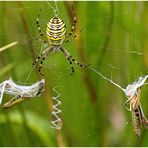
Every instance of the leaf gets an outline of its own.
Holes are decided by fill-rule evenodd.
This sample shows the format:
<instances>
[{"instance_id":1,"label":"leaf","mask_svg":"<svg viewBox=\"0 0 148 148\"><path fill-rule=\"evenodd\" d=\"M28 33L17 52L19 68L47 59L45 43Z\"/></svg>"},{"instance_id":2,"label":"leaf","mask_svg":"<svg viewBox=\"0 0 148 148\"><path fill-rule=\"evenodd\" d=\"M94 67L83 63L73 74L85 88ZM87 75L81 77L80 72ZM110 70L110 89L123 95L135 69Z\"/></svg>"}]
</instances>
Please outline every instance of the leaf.
<instances>
[{"instance_id":1,"label":"leaf","mask_svg":"<svg viewBox=\"0 0 148 148\"><path fill-rule=\"evenodd\" d=\"M18 41L14 41L16 42L13 42L4 46L0 48L0 52L1 52L16 45L17 43L18 45Z\"/></svg>"}]
</instances>

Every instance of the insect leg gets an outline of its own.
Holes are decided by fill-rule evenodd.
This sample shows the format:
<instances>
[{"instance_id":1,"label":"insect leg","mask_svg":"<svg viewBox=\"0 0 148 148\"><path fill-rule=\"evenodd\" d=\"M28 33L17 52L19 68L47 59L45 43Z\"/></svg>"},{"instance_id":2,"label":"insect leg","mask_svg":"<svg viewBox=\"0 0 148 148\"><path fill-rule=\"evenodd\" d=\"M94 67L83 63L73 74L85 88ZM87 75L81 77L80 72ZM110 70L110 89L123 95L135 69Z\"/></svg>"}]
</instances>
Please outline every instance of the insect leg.
<instances>
[{"instance_id":1,"label":"insect leg","mask_svg":"<svg viewBox=\"0 0 148 148\"><path fill-rule=\"evenodd\" d=\"M0 94L0 105L2 103L3 95L5 90L6 84L9 82L5 81L1 84L2 89L1 87Z\"/></svg>"},{"instance_id":2,"label":"insect leg","mask_svg":"<svg viewBox=\"0 0 148 148\"><path fill-rule=\"evenodd\" d=\"M3 108L9 108L24 101L24 97L23 99L20 95L17 95L9 101L2 105Z\"/></svg>"}]
</instances>

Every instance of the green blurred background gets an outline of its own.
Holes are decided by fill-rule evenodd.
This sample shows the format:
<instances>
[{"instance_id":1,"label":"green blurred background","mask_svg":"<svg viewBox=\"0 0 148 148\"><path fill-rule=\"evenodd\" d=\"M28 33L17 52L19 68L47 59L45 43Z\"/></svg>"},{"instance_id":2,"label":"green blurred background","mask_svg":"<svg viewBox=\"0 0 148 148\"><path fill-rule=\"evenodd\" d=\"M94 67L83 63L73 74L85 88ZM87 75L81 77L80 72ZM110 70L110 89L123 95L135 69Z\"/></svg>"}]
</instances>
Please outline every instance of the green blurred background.
<instances>
[{"instance_id":1,"label":"green blurred background","mask_svg":"<svg viewBox=\"0 0 148 148\"><path fill-rule=\"evenodd\" d=\"M51 53L45 62L42 70L45 75L46 85L46 91L39 97L34 98L29 101L6 110L0 108L0 146L148 146L148 133L147 128L143 130L142 138L138 139L133 130L131 119L131 113L122 105L127 98L124 96L123 92L105 80L89 69L83 69L74 64L75 72L73 76L69 75L71 70L69 64L60 51L58 54ZM67 30L69 33L72 22L72 5L74 6L77 18L77 23L75 33L78 36L70 42L63 45L74 57L78 61L89 64L110 79L112 79L124 88L131 83L141 75L147 74L148 66L148 2L102 2L96 1L88 2L72 2L57 2L59 10L59 15L65 22L67 26ZM54 15L53 10L50 5L54 6L54 2L4 2L0 1L0 47L4 46L15 41L19 41L18 44L0 53L0 80L1 82L12 77L17 84L23 84L30 85L42 78L37 71L38 67L34 68L27 82L25 83L27 77L32 68L31 67L33 60L39 53L45 49L45 45L36 39L39 35L36 24L36 20L42 5L44 10L41 12L40 25L44 33L45 32L47 23ZM51 116L52 104L52 96L55 95L52 90L55 86L59 86L57 89L61 96L62 105L59 107L63 112L60 114L63 124L62 130L57 130L51 127L50 121L53 120ZM142 89L141 98L141 102L146 116L148 115L147 98L146 92L148 87L147 85ZM12 98L10 95L4 95L3 102Z\"/></svg>"}]
</instances>

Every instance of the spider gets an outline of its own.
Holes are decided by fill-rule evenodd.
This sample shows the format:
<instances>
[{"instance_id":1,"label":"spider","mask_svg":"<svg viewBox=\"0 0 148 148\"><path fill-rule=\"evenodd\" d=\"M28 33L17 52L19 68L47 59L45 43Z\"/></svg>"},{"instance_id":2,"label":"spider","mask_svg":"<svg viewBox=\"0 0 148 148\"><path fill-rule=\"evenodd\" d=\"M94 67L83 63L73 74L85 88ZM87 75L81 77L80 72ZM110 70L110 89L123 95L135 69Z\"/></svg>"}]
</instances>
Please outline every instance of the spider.
<instances>
[{"instance_id":1,"label":"spider","mask_svg":"<svg viewBox=\"0 0 148 148\"><path fill-rule=\"evenodd\" d=\"M40 12L37 18L36 23L39 32L40 38L41 36L41 41L45 43L48 43L49 46L39 55L38 56L34 61L32 65L33 68L41 57L41 59L40 64L38 70L39 73L43 76L45 76L41 73L41 69L44 61L51 51L54 51L56 53L59 51L61 51L64 55L68 61L71 67L72 72L71 75L74 73L73 62L74 62L81 67L86 67L86 65L85 64L81 64L75 60L67 50L62 46L64 42L68 42L71 41L67 39L67 37L71 37L72 33L73 34L76 24L77 19L75 14L74 7L73 10L73 16L74 14L73 20L73 24L71 30L71 31L68 35L66 32L66 26L63 20L57 16L52 17L47 24L46 33L47 34L42 33L39 23L40 14L42 9L41 7Z\"/></svg>"}]
</instances>

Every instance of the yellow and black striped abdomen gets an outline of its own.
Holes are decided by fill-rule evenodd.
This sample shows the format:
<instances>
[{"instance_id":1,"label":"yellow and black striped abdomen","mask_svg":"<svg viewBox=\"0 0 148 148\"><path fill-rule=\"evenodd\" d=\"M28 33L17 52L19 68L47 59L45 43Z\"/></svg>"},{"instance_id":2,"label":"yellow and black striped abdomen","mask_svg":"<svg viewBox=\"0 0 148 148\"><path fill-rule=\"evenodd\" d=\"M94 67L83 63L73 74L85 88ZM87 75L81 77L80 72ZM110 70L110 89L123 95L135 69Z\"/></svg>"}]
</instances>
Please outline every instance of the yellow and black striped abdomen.
<instances>
[{"instance_id":1,"label":"yellow and black striped abdomen","mask_svg":"<svg viewBox=\"0 0 148 148\"><path fill-rule=\"evenodd\" d=\"M51 45L57 45L57 46L62 44L65 38L66 31L66 27L64 21L61 19L57 17L54 17L48 22L47 27L46 34L47 32L47 37Z\"/></svg>"}]
</instances>

